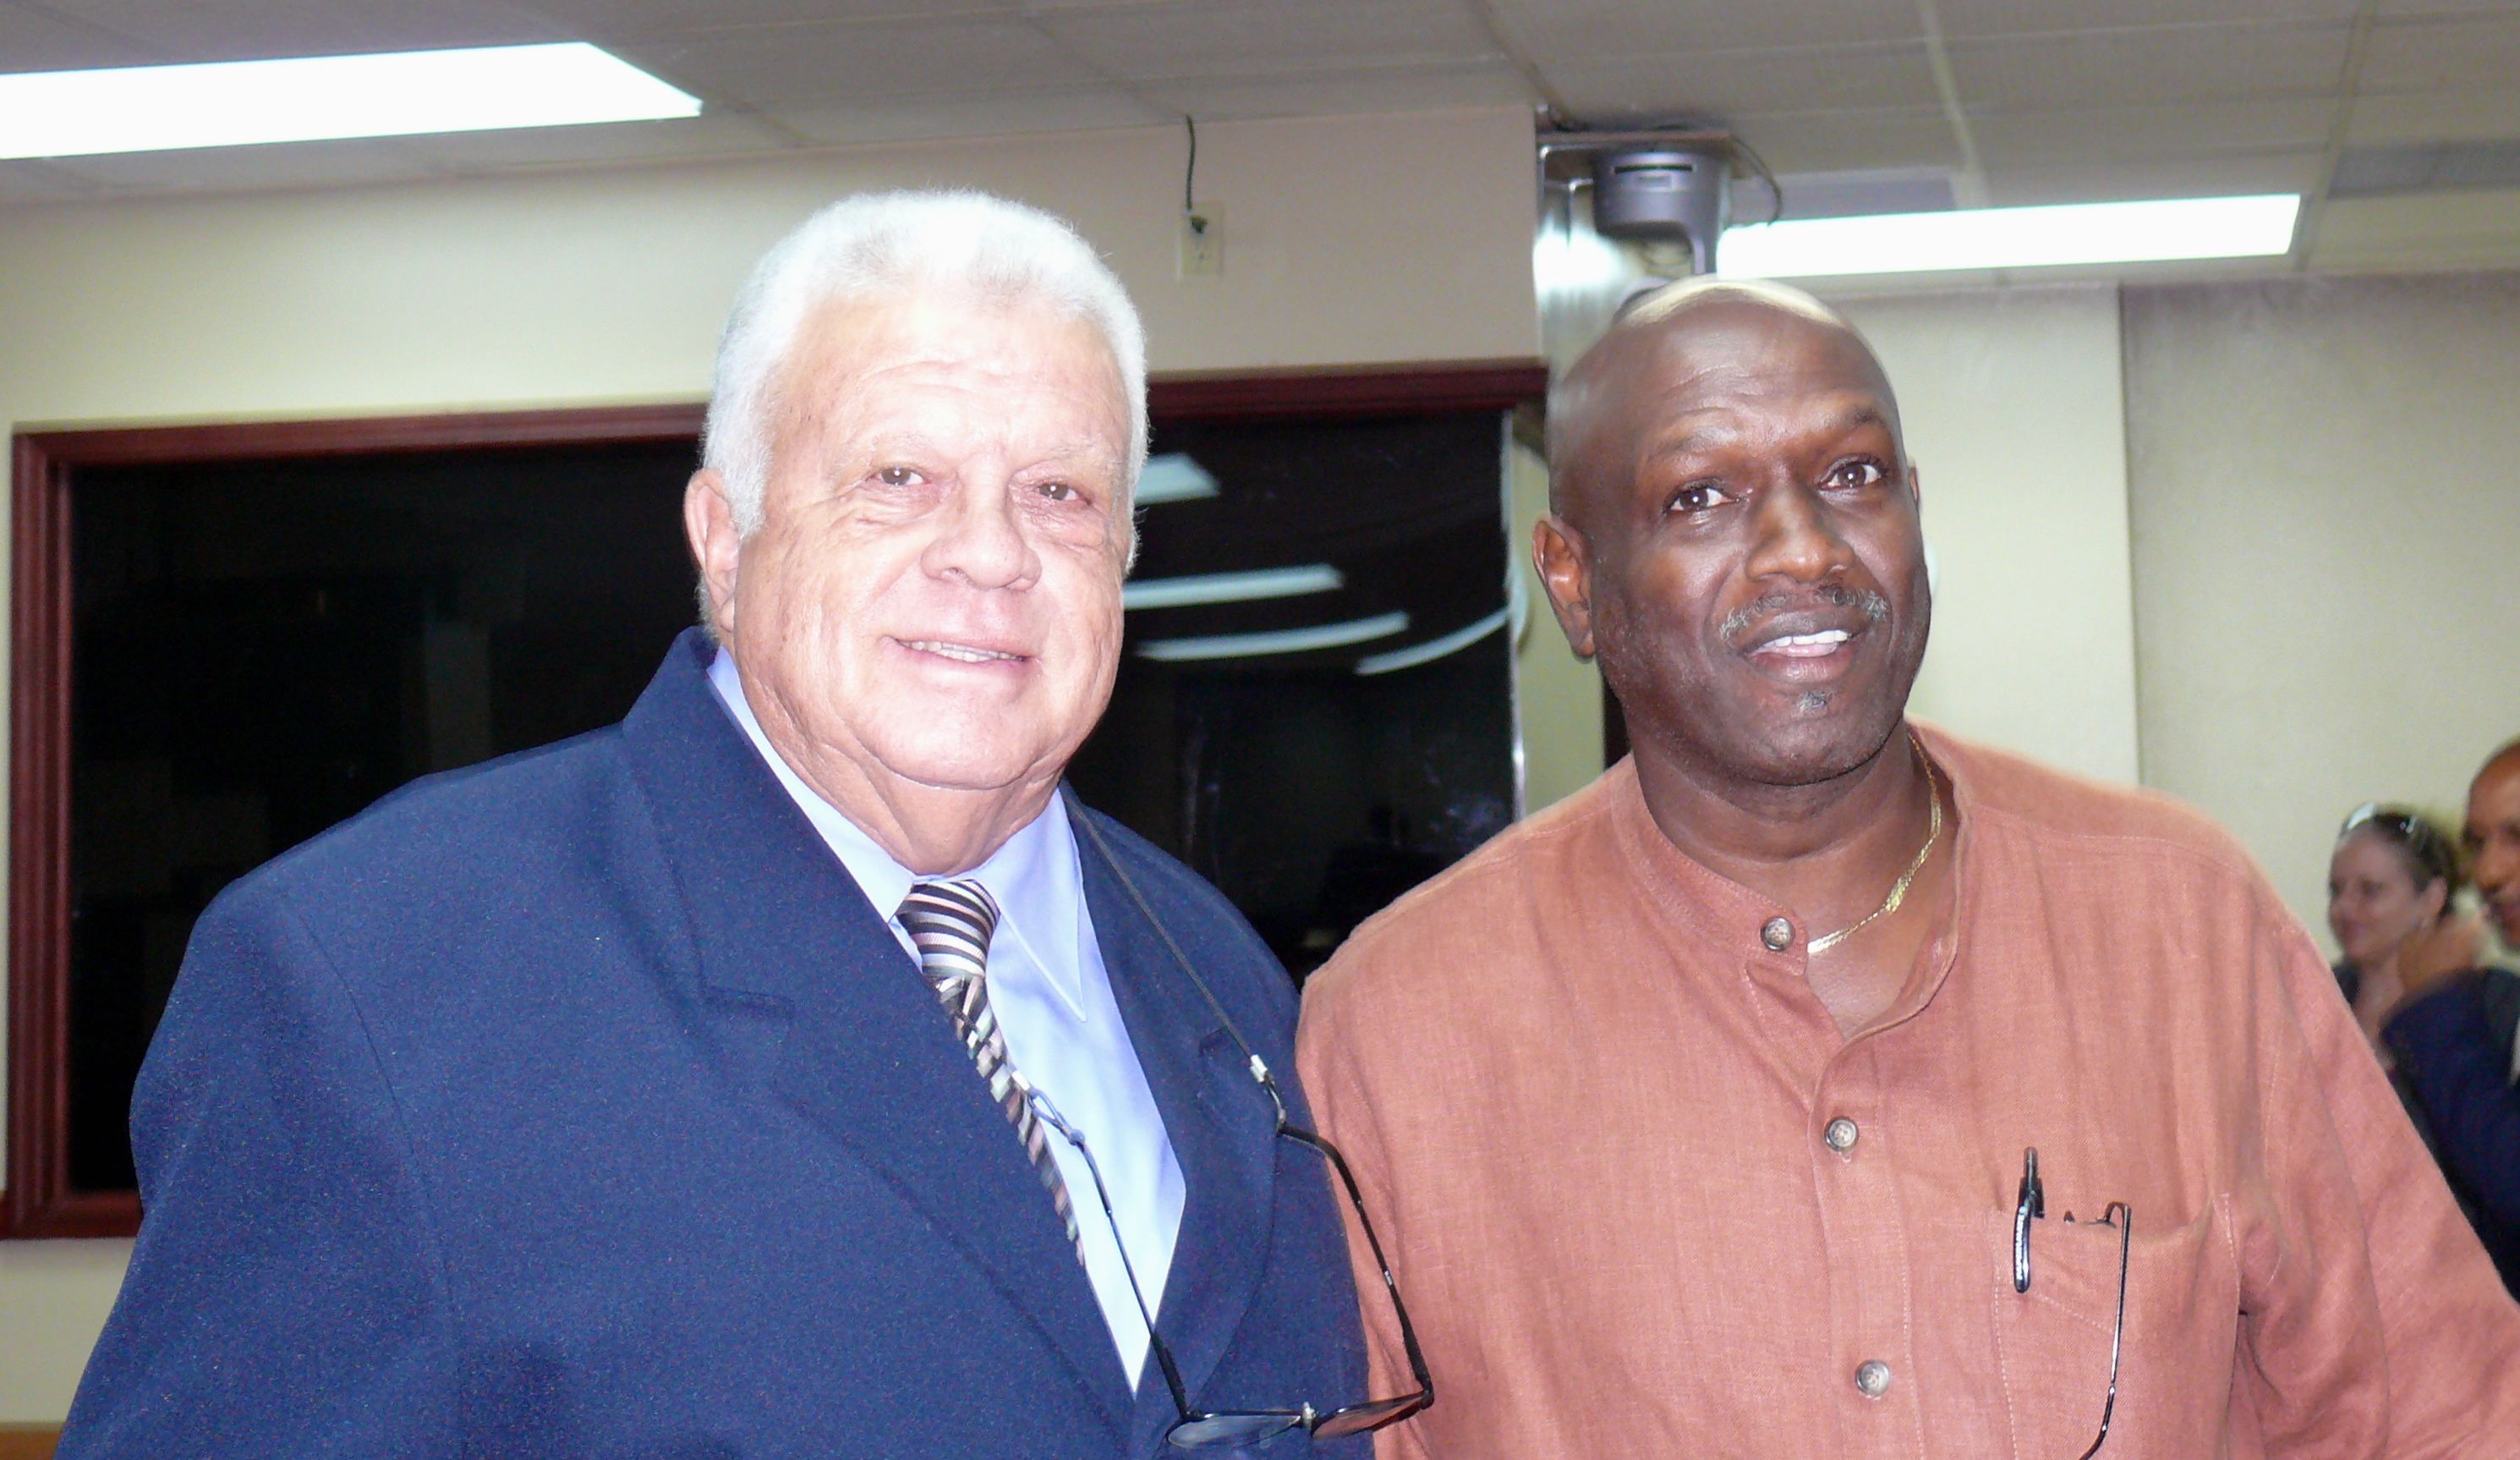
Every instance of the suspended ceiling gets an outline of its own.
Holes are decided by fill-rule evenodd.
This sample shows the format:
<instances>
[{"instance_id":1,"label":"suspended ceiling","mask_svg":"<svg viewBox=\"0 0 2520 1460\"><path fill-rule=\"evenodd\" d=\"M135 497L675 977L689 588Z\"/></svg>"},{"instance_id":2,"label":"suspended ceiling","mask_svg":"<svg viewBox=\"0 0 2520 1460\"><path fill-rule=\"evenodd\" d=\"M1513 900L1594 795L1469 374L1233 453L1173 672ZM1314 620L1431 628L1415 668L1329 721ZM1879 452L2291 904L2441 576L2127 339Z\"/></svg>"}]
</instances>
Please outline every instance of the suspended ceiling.
<instances>
[{"instance_id":1,"label":"suspended ceiling","mask_svg":"<svg viewBox=\"0 0 2520 1460\"><path fill-rule=\"evenodd\" d=\"M2312 199L2311 262L2343 266L2520 260L2520 3L2408 0L0 0L0 70L30 70L570 39L593 40L704 99L699 118L605 126L0 163L0 203L372 183L494 171L735 157L913 139L1521 104L1589 124L1708 118L1731 126L1787 179L1789 207L1809 213L1906 199L2000 204L2252 191L2299 191Z\"/></svg>"}]
</instances>

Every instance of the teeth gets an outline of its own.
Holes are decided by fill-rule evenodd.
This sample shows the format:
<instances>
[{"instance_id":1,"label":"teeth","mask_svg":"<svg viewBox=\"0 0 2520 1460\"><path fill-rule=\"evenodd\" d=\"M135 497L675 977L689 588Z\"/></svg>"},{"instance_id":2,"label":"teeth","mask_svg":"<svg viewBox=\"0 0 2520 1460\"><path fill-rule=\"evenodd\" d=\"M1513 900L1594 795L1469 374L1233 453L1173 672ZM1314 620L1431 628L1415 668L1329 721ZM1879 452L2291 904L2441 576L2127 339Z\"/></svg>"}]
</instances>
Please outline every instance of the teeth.
<instances>
[{"instance_id":1,"label":"teeth","mask_svg":"<svg viewBox=\"0 0 2520 1460\"><path fill-rule=\"evenodd\" d=\"M1844 630L1827 630L1809 634L1786 635L1770 641L1763 647L1774 648L1792 648L1830 645L1846 641L1851 636Z\"/></svg>"},{"instance_id":2,"label":"teeth","mask_svg":"<svg viewBox=\"0 0 2520 1460\"><path fill-rule=\"evenodd\" d=\"M1007 653L978 649L964 645L941 641L912 641L908 646L915 650L970 663L1016 660L1019 656Z\"/></svg>"}]
</instances>

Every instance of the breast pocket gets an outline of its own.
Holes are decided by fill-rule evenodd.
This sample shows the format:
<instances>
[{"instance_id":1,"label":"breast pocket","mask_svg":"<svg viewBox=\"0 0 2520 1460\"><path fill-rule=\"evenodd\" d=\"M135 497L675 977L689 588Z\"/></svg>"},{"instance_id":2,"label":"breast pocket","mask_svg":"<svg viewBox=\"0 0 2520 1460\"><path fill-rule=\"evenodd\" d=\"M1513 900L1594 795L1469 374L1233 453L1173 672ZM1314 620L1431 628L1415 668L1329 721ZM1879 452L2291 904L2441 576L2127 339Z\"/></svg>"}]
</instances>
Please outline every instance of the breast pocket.
<instances>
[{"instance_id":1,"label":"breast pocket","mask_svg":"<svg viewBox=\"0 0 2520 1460\"><path fill-rule=\"evenodd\" d=\"M2031 1286L2025 1294L2014 1289L2012 1213L2002 1211L1992 1223L1994 1330L2015 1460L2079 1460L2099 1434L2108 1396L2124 1253L2125 1315L2115 1401L2101 1456L2108 1460L2199 1460L2226 1454L2227 1415L2237 1331L2237 1265L2227 1203L2219 1198L2201 1214L2176 1223L2136 1210L2123 1249L2121 1228L2094 1220L2041 1219L2031 1222Z\"/></svg>"}]
</instances>

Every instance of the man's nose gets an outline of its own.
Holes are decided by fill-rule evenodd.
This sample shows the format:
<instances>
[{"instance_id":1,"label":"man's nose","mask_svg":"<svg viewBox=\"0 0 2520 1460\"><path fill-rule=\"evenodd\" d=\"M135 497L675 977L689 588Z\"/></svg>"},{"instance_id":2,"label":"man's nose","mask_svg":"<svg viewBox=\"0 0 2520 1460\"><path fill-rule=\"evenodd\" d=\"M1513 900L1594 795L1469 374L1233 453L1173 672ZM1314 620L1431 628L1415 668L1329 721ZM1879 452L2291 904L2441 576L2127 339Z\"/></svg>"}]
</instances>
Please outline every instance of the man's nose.
<instances>
[{"instance_id":1,"label":"man's nose","mask_svg":"<svg viewBox=\"0 0 2520 1460\"><path fill-rule=\"evenodd\" d=\"M1752 578L1781 577L1792 581L1818 583L1844 571L1853 565L1853 553L1824 503L1808 486L1787 482L1757 493L1750 522L1754 536L1744 568Z\"/></svg>"},{"instance_id":2,"label":"man's nose","mask_svg":"<svg viewBox=\"0 0 2520 1460\"><path fill-rule=\"evenodd\" d=\"M1012 484L1001 478L966 477L939 509L936 533L922 556L922 566L930 576L960 578L984 590L1026 586L1039 575L1039 558L1025 534Z\"/></svg>"}]
</instances>

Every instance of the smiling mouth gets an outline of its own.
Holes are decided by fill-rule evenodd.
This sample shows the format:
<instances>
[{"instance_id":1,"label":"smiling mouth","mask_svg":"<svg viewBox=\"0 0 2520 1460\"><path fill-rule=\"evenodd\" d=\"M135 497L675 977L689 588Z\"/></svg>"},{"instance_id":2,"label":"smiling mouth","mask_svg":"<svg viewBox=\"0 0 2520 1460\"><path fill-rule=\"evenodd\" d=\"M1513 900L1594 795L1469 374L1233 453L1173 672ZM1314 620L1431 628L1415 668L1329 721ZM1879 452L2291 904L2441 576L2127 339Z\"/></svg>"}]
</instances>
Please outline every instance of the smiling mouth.
<instances>
[{"instance_id":1,"label":"smiling mouth","mask_svg":"<svg viewBox=\"0 0 2520 1460\"><path fill-rule=\"evenodd\" d=\"M1748 652L1798 659L1826 657L1852 638L1851 632L1843 629L1828 629L1812 632L1783 635L1755 646Z\"/></svg>"},{"instance_id":2,"label":"smiling mouth","mask_svg":"<svg viewBox=\"0 0 2520 1460\"><path fill-rule=\"evenodd\" d=\"M964 663L978 664L998 662L1022 662L1030 656L940 640L899 641L911 651L931 655Z\"/></svg>"}]
</instances>

